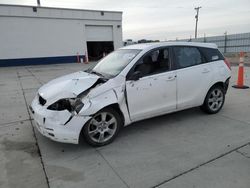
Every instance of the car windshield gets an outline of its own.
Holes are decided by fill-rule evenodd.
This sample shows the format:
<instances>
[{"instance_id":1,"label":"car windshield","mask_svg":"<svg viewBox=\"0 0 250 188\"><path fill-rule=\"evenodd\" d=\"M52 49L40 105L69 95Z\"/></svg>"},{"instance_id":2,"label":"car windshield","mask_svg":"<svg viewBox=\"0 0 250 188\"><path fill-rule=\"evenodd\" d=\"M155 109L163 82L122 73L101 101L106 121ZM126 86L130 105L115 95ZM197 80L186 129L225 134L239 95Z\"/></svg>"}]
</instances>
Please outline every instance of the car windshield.
<instances>
[{"instance_id":1,"label":"car windshield","mask_svg":"<svg viewBox=\"0 0 250 188\"><path fill-rule=\"evenodd\" d=\"M98 64L89 72L94 73L100 75L104 76L102 77L110 78L114 77L120 73L135 57L140 51L141 50L131 49L122 49L113 52L104 58L99 61Z\"/></svg>"}]
</instances>

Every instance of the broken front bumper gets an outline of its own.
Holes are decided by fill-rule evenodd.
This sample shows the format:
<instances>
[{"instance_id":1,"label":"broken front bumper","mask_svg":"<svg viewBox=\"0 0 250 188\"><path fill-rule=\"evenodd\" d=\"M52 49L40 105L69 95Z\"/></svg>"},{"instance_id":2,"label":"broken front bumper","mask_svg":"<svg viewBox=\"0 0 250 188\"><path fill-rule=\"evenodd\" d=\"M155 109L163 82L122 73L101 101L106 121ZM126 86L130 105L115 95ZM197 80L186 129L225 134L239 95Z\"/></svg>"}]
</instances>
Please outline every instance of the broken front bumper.
<instances>
[{"instance_id":1,"label":"broken front bumper","mask_svg":"<svg viewBox=\"0 0 250 188\"><path fill-rule=\"evenodd\" d=\"M60 111L56 111L48 110L46 106L42 106L39 102L37 96L33 101L30 107L31 112L35 122L35 126L40 133L45 136L51 139L52 140L65 143L71 143L75 144L79 143L79 136L83 126L91 117L89 116L83 116L75 115L66 110Z\"/></svg>"}]
</instances>

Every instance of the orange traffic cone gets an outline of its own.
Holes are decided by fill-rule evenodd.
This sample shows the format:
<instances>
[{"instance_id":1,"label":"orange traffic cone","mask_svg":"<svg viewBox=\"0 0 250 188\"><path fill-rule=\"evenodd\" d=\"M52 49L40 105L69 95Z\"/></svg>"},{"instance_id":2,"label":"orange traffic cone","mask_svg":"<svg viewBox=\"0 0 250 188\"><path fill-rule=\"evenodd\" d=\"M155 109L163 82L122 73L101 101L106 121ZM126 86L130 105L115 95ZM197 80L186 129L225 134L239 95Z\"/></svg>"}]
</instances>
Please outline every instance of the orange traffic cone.
<instances>
[{"instance_id":1,"label":"orange traffic cone","mask_svg":"<svg viewBox=\"0 0 250 188\"><path fill-rule=\"evenodd\" d=\"M238 76L237 85L233 85L232 87L240 89L246 89L250 87L244 85L244 52L240 52L240 60L238 72Z\"/></svg>"}]
</instances>

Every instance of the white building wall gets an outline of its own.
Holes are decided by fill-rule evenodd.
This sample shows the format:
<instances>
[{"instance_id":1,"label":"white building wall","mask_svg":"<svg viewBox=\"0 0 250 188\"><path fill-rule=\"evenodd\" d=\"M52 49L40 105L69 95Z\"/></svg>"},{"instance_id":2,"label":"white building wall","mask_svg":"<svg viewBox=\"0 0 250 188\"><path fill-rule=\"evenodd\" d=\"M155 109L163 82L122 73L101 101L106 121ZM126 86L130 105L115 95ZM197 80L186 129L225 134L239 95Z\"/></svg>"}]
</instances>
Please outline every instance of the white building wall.
<instances>
[{"instance_id":1,"label":"white building wall","mask_svg":"<svg viewBox=\"0 0 250 188\"><path fill-rule=\"evenodd\" d=\"M86 38L85 25L90 23L89 21L79 20L48 19L40 18L33 18L5 17L0 19L0 25L5 27L1 27L0 42L1 49L0 52L0 59L26 58L37 57L64 56L76 55L76 53L82 54L87 50L86 43ZM119 26L119 23L108 21L91 21L91 25L104 25L111 26L113 30L113 34L114 48L116 49L122 46L121 28L117 28L117 23Z\"/></svg>"},{"instance_id":2,"label":"white building wall","mask_svg":"<svg viewBox=\"0 0 250 188\"><path fill-rule=\"evenodd\" d=\"M122 14L121 12L106 12L105 10L103 17L100 11L74 10L47 8L37 8L37 12L33 12L33 7L11 6L6 6L0 5L0 59L30 58L39 57L69 56L73 56L78 53L84 55L87 48L86 43L86 25L101 26L110 26L113 30L113 36L114 48L116 49L122 46L122 28L121 24Z\"/></svg>"},{"instance_id":3,"label":"white building wall","mask_svg":"<svg viewBox=\"0 0 250 188\"><path fill-rule=\"evenodd\" d=\"M0 54L1 59L25 58L40 57L65 56L74 55L82 50L84 41L80 38L83 34L83 29L81 29L82 24L74 20L61 20L33 18L25 18L7 17L3 19L0 19L0 24L5 26L1 29L0 42L1 47Z\"/></svg>"}]
</instances>

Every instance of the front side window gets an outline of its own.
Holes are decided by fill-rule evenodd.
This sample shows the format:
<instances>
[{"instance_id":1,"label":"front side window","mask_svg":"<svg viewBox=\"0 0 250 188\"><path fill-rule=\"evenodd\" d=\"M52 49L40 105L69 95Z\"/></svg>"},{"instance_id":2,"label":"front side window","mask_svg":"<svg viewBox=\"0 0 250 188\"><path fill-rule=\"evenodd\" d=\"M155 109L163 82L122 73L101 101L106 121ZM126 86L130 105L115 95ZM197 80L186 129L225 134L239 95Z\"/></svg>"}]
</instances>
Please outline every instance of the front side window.
<instances>
[{"instance_id":1,"label":"front side window","mask_svg":"<svg viewBox=\"0 0 250 188\"><path fill-rule=\"evenodd\" d=\"M141 77L143 77L149 75L155 74L163 72L170 70L169 51L168 47L163 49L160 49L154 50L145 55L142 59L139 60L136 65L134 69L134 72L138 71L141 73Z\"/></svg>"},{"instance_id":2,"label":"front side window","mask_svg":"<svg viewBox=\"0 0 250 188\"><path fill-rule=\"evenodd\" d=\"M183 68L192 66L201 64L203 61L202 62L202 57L198 49L194 47L174 47L173 49L175 56L175 58L176 62L175 62L178 66L178 68Z\"/></svg>"},{"instance_id":3,"label":"front side window","mask_svg":"<svg viewBox=\"0 0 250 188\"><path fill-rule=\"evenodd\" d=\"M111 78L114 77L120 73L136 56L140 51L141 50L131 49L122 49L113 52L101 60L99 62L91 71L93 73L99 74L102 75L107 78Z\"/></svg>"}]
</instances>

